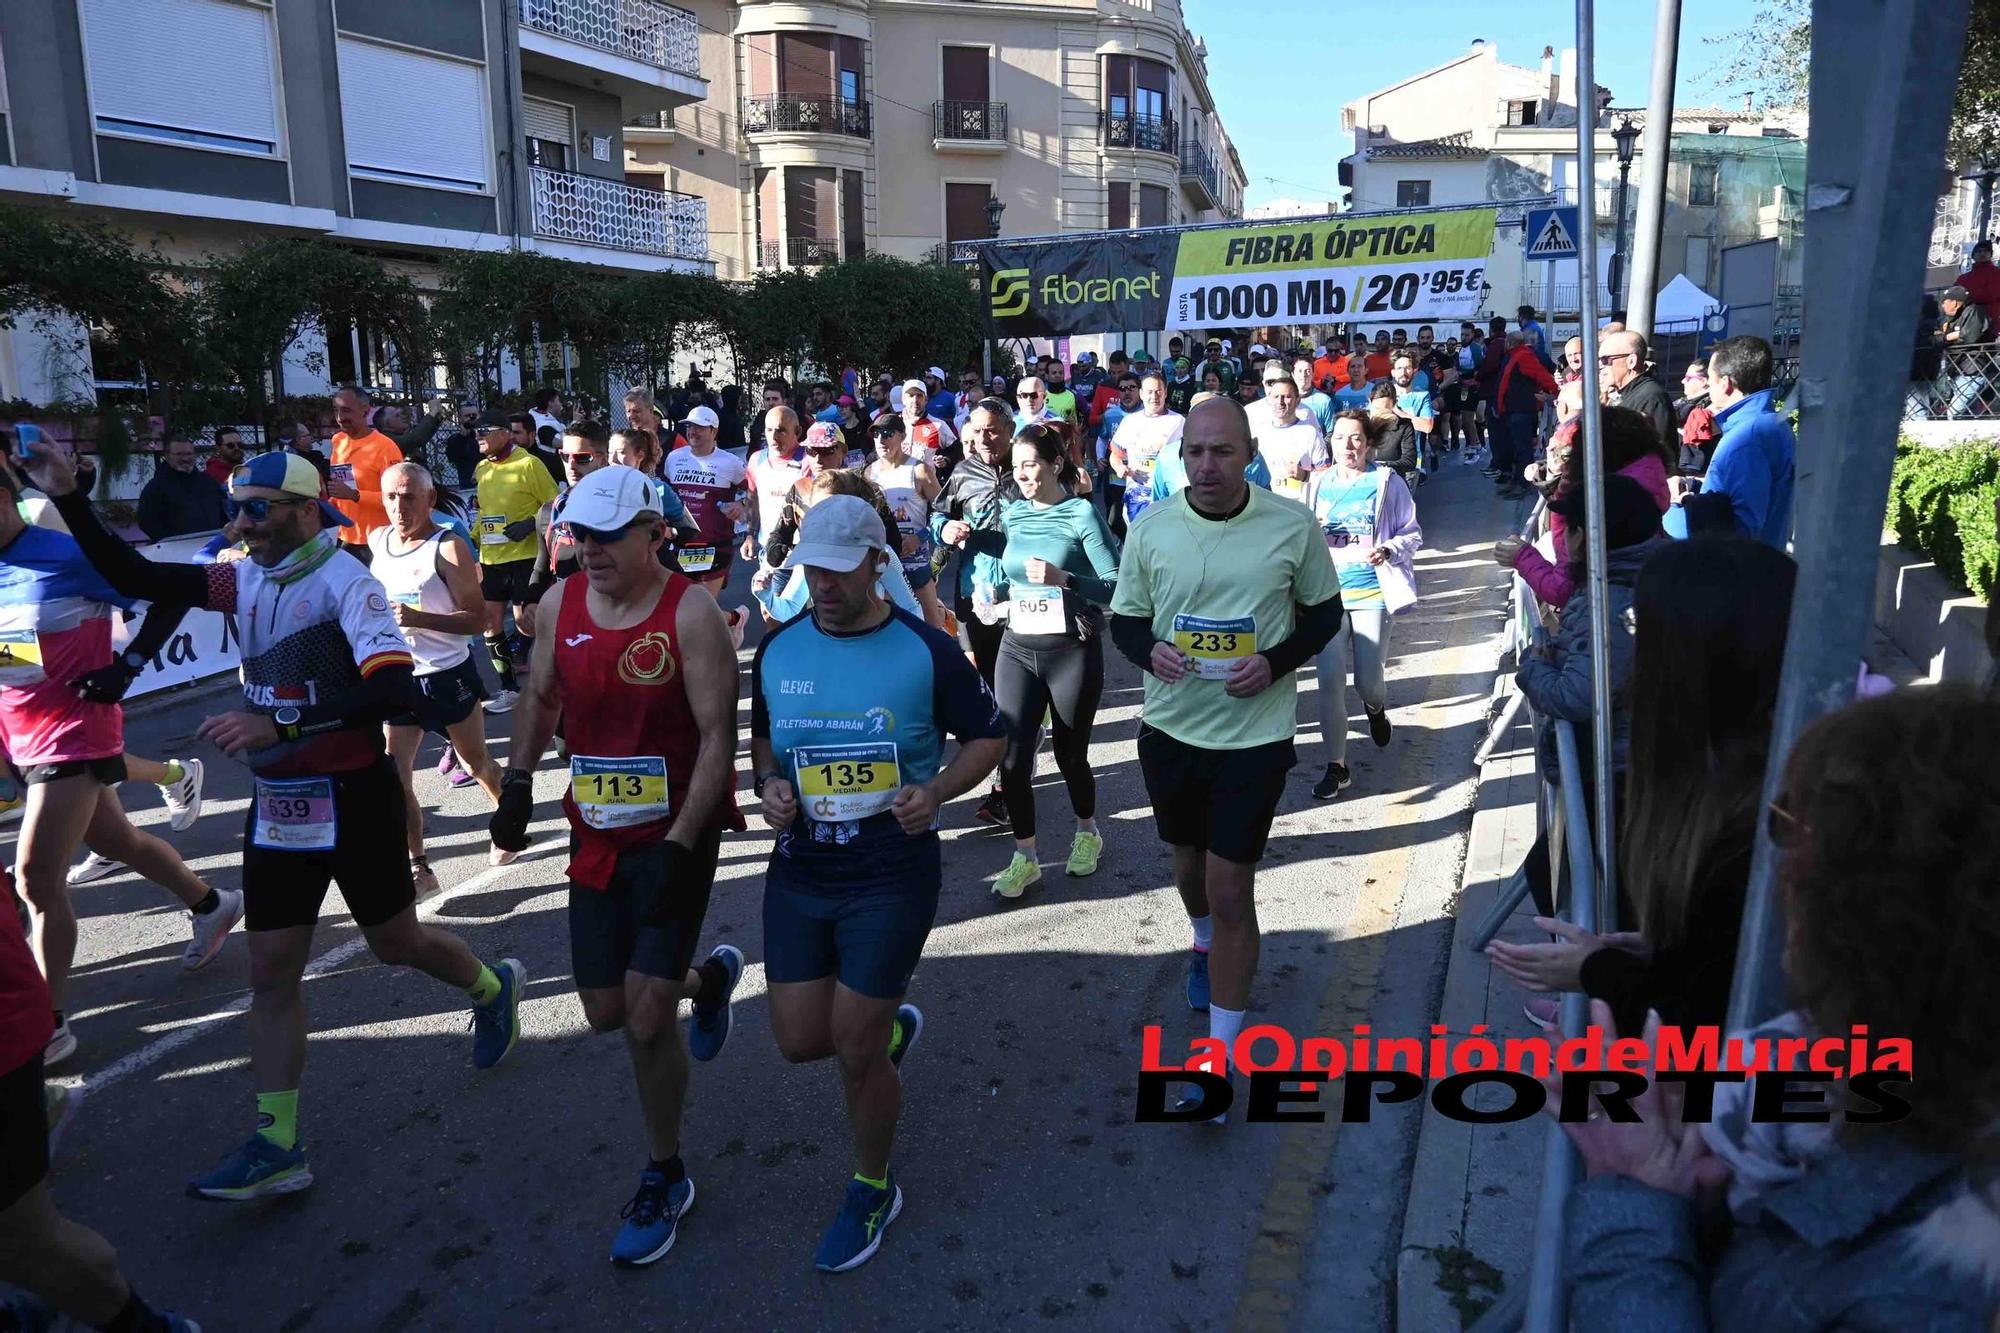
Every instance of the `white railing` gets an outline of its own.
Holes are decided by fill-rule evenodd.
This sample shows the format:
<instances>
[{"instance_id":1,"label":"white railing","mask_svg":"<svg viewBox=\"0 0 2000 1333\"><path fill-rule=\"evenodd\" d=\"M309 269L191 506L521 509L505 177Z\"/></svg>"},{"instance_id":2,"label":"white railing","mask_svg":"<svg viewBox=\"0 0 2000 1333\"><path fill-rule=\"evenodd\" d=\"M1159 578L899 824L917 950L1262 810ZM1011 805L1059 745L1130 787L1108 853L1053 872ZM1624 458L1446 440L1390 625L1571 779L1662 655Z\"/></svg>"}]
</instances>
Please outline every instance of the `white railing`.
<instances>
[{"instance_id":1,"label":"white railing","mask_svg":"<svg viewBox=\"0 0 2000 1333\"><path fill-rule=\"evenodd\" d=\"M531 172L534 234L541 237L680 259L705 260L708 254L706 204L704 198L642 188L616 180L536 167Z\"/></svg>"},{"instance_id":2,"label":"white railing","mask_svg":"<svg viewBox=\"0 0 2000 1333\"><path fill-rule=\"evenodd\" d=\"M1976 239L1974 221L1970 202L1954 195L1942 198L1937 202L1927 262L1929 267L1938 268L1963 265L1968 258L1970 243Z\"/></svg>"},{"instance_id":3,"label":"white railing","mask_svg":"<svg viewBox=\"0 0 2000 1333\"><path fill-rule=\"evenodd\" d=\"M663 69L700 78L699 26L695 13L653 0L520 0L521 22L526 26L614 53Z\"/></svg>"}]
</instances>

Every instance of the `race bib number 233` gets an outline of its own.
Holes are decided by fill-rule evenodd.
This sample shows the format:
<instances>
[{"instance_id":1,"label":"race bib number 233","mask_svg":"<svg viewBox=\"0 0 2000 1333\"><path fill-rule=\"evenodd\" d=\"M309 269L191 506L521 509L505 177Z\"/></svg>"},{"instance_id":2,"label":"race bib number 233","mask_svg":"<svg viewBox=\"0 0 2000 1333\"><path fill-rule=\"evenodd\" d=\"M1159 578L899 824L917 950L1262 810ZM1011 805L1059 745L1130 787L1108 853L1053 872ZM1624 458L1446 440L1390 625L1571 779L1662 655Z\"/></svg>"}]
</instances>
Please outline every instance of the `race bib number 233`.
<instances>
[{"instance_id":1,"label":"race bib number 233","mask_svg":"<svg viewBox=\"0 0 2000 1333\"><path fill-rule=\"evenodd\" d=\"M1208 679L1228 678L1238 662L1258 652L1255 618L1250 616L1222 619L1176 614L1172 623L1174 647L1186 658L1190 659L1198 676Z\"/></svg>"}]
</instances>

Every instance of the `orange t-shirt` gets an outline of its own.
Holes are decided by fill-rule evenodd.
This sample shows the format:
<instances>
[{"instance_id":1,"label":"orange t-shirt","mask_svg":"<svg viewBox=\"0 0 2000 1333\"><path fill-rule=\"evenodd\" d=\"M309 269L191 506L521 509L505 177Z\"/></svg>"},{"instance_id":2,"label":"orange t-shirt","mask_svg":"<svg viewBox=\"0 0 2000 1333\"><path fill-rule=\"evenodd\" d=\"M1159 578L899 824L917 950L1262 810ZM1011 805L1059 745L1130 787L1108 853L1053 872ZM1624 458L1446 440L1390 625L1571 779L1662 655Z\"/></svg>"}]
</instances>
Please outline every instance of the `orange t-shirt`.
<instances>
[{"instance_id":1,"label":"orange t-shirt","mask_svg":"<svg viewBox=\"0 0 2000 1333\"><path fill-rule=\"evenodd\" d=\"M383 501L381 478L384 471L405 458L395 441L378 431L356 438L340 431L334 435L329 475L331 480L348 482L359 494L359 500L335 499L331 501L336 509L351 520L352 526L337 530L340 539L349 544L365 546L369 532L387 526L389 521Z\"/></svg>"},{"instance_id":2,"label":"orange t-shirt","mask_svg":"<svg viewBox=\"0 0 2000 1333\"><path fill-rule=\"evenodd\" d=\"M1371 381L1384 379L1390 375L1391 365L1391 354L1384 352L1371 352L1365 355L1366 374Z\"/></svg>"},{"instance_id":3,"label":"orange t-shirt","mask_svg":"<svg viewBox=\"0 0 2000 1333\"><path fill-rule=\"evenodd\" d=\"M1337 360L1329 356L1323 356L1316 359L1313 364L1314 388L1320 387L1331 379L1337 389L1346 379L1344 360Z\"/></svg>"}]
</instances>

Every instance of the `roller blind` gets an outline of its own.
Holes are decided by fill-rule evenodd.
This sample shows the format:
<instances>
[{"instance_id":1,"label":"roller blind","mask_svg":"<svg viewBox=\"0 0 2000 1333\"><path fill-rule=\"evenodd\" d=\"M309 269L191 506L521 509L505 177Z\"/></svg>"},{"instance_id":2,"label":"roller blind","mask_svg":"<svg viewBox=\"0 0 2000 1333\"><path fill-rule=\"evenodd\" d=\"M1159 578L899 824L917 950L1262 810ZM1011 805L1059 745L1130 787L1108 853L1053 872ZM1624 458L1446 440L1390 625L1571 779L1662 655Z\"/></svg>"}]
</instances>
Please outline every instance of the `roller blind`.
<instances>
[{"instance_id":1,"label":"roller blind","mask_svg":"<svg viewBox=\"0 0 2000 1333\"><path fill-rule=\"evenodd\" d=\"M95 128L275 154L280 140L273 17L270 8L224 0L79 0Z\"/></svg>"},{"instance_id":2,"label":"roller blind","mask_svg":"<svg viewBox=\"0 0 2000 1333\"><path fill-rule=\"evenodd\" d=\"M490 182L492 153L487 134L487 92L484 66L342 36L338 43L341 105L349 168L355 174L415 185L484 191Z\"/></svg>"},{"instance_id":3,"label":"roller blind","mask_svg":"<svg viewBox=\"0 0 2000 1333\"><path fill-rule=\"evenodd\" d=\"M576 141L572 110L568 105L523 97L523 123L525 136L574 146Z\"/></svg>"}]
</instances>

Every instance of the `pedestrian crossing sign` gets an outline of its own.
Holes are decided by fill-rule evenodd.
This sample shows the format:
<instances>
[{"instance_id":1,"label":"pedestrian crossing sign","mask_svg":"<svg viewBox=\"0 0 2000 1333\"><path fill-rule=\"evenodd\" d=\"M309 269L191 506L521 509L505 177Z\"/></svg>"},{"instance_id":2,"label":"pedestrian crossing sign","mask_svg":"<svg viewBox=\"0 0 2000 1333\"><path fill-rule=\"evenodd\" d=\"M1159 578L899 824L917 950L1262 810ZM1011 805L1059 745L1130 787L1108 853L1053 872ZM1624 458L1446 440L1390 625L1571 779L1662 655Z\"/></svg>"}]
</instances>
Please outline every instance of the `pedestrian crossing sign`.
<instances>
[{"instance_id":1,"label":"pedestrian crossing sign","mask_svg":"<svg viewBox=\"0 0 2000 1333\"><path fill-rule=\"evenodd\" d=\"M1532 260L1552 260L1576 258L1578 254L1579 219L1576 205L1527 210L1526 229L1527 241L1525 257Z\"/></svg>"}]
</instances>

